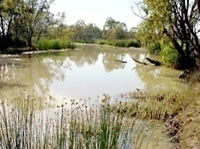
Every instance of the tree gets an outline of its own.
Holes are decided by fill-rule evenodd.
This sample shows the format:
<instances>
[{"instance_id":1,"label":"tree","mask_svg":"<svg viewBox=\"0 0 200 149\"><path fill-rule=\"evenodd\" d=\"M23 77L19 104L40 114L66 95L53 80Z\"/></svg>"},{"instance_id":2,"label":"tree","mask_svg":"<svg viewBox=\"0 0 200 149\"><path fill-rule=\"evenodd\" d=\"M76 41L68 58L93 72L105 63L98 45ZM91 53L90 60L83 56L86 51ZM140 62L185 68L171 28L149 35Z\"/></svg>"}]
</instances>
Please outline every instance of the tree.
<instances>
[{"instance_id":1,"label":"tree","mask_svg":"<svg viewBox=\"0 0 200 149\"><path fill-rule=\"evenodd\" d=\"M21 10L17 8L20 7L22 5L23 1L19 0L14 1L12 0L2 0L0 4L0 35L0 42L2 46L7 46L8 43L6 43L10 40L12 32L12 26L15 19L20 15L21 11Z\"/></svg>"},{"instance_id":2,"label":"tree","mask_svg":"<svg viewBox=\"0 0 200 149\"><path fill-rule=\"evenodd\" d=\"M34 35L38 33L41 34L41 31L47 29L49 24L50 22L51 24L51 14L49 11L50 5L52 2L53 1L43 0L25 0L25 3L26 11L24 11L24 16L25 16L27 20L26 21L26 30L28 30L24 33L26 33L26 38L28 42L28 46L32 47L32 39ZM38 32L36 31L41 30Z\"/></svg>"},{"instance_id":3,"label":"tree","mask_svg":"<svg viewBox=\"0 0 200 149\"><path fill-rule=\"evenodd\" d=\"M83 20L79 20L78 22L77 20L77 23L71 26L67 27L67 31L66 35L68 39L73 40L78 42L82 42L93 43L96 39L100 39L102 36L102 31L94 24L86 24Z\"/></svg>"},{"instance_id":4,"label":"tree","mask_svg":"<svg viewBox=\"0 0 200 149\"><path fill-rule=\"evenodd\" d=\"M178 52L179 56L178 61L182 69L186 69L193 68L197 67L197 62L200 58L200 44L198 36L200 32L200 20L199 5L198 7L199 1L197 0L162 0L164 1L156 0L144 0L141 8L145 11L144 21L142 24L142 28L144 31L147 26L150 31L153 34L148 37L151 39L155 38L155 36L159 37L163 43L169 41L173 44L174 49ZM141 29L138 30L141 31Z\"/></svg>"},{"instance_id":5,"label":"tree","mask_svg":"<svg viewBox=\"0 0 200 149\"><path fill-rule=\"evenodd\" d=\"M38 41L39 39L41 34L47 30L54 22L54 16L49 11L50 6L52 2L52 0L2 0L0 3L0 42L4 47L5 48L9 46L13 46L13 44L16 44L15 40L23 39L26 41L27 45L31 47L32 45L32 41L33 37L37 37Z\"/></svg>"},{"instance_id":6,"label":"tree","mask_svg":"<svg viewBox=\"0 0 200 149\"><path fill-rule=\"evenodd\" d=\"M99 39L101 39L102 35L102 33L100 29L94 24L90 24L86 26L85 30L86 36L85 34L86 37L84 38L88 41L86 42L94 42L94 40Z\"/></svg>"},{"instance_id":7,"label":"tree","mask_svg":"<svg viewBox=\"0 0 200 149\"><path fill-rule=\"evenodd\" d=\"M82 20L78 20L75 25L74 24L73 31L75 32L74 36L75 34L75 39L78 41L84 41L85 39L85 31L86 23Z\"/></svg>"},{"instance_id":8,"label":"tree","mask_svg":"<svg viewBox=\"0 0 200 149\"><path fill-rule=\"evenodd\" d=\"M116 40L123 39L126 37L127 29L126 24L122 22L116 21L112 18L111 17L107 19L103 28L103 36L105 39L114 40L112 39Z\"/></svg>"},{"instance_id":9,"label":"tree","mask_svg":"<svg viewBox=\"0 0 200 149\"><path fill-rule=\"evenodd\" d=\"M198 6L199 12L200 14L200 1L198 1Z\"/></svg>"}]
</instances>

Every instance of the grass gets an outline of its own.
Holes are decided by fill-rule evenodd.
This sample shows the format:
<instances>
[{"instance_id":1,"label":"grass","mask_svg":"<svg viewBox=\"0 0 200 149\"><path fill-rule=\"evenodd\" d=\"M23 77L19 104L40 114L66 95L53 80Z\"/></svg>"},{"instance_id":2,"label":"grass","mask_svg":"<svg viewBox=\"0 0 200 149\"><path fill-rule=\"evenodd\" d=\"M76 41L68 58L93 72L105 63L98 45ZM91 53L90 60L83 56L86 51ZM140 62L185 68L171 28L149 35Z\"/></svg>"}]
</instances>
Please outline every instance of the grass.
<instances>
[{"instance_id":1,"label":"grass","mask_svg":"<svg viewBox=\"0 0 200 149\"><path fill-rule=\"evenodd\" d=\"M5 101L1 103L0 114L0 149L14 149L12 148L20 149L67 149L65 148L73 149L116 149L121 147L126 141L131 145L134 141L133 142L130 132L130 128L131 130L136 119L128 119L121 115L117 115L111 112L109 103L104 101L100 106L95 105L89 106L87 104L78 102L72 99L70 103L66 103L57 106L56 110L50 109L50 105L46 104L46 110L38 111L35 105L36 100L29 97L25 99L17 99L13 101L14 104L10 105L6 104ZM43 109L42 105L39 109ZM127 138L128 135L130 139Z\"/></svg>"},{"instance_id":2,"label":"grass","mask_svg":"<svg viewBox=\"0 0 200 149\"><path fill-rule=\"evenodd\" d=\"M199 141L198 140L200 131L198 130L200 118L198 112L200 112L199 107L200 107L199 96L199 91L193 89L193 90L179 86L179 90L173 89L169 89L169 91L160 89L154 90L138 91L130 95L135 101L125 102L120 102L119 104L115 105L111 108L116 113L125 115L129 117L135 117L136 119L153 120L158 120L164 123L168 132L168 135L171 137L170 140L173 143L177 143L179 147L184 148L191 148L200 147ZM197 85L197 89L198 87L200 85ZM171 88L176 88L175 86Z\"/></svg>"},{"instance_id":3,"label":"grass","mask_svg":"<svg viewBox=\"0 0 200 149\"><path fill-rule=\"evenodd\" d=\"M171 115L179 113L179 112L184 110L191 101L187 99L193 95L195 95L191 92L185 92L185 94L181 94L183 93L177 91L171 92L160 90L154 91L150 90L152 91L142 91L131 93L131 97L137 100L134 102L124 103L120 103L120 104L113 107L113 109L119 113L126 113L128 116L141 118L147 120L145 119L153 120L151 119L159 120L163 120L163 121Z\"/></svg>"},{"instance_id":4,"label":"grass","mask_svg":"<svg viewBox=\"0 0 200 149\"><path fill-rule=\"evenodd\" d=\"M134 47L141 47L141 45L139 41L137 40L101 40L97 42L102 45L108 45L118 47L127 47L125 48Z\"/></svg>"},{"instance_id":5,"label":"grass","mask_svg":"<svg viewBox=\"0 0 200 149\"><path fill-rule=\"evenodd\" d=\"M75 48L75 46L72 42L58 39L54 40L54 39L51 40L45 39L41 40L38 42L38 47L40 50L44 50L55 49L55 50L64 49L68 48L73 49Z\"/></svg>"}]
</instances>

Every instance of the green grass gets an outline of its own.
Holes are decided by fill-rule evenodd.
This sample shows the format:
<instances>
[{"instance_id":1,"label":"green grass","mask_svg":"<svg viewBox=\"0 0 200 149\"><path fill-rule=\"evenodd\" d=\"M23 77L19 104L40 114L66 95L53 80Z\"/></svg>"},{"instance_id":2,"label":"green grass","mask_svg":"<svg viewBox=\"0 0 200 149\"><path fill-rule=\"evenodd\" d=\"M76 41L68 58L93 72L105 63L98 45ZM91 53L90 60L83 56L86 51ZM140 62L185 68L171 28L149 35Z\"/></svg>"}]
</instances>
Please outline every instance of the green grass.
<instances>
[{"instance_id":1,"label":"green grass","mask_svg":"<svg viewBox=\"0 0 200 149\"><path fill-rule=\"evenodd\" d=\"M137 40L101 40L97 42L102 45L108 45L118 47L127 47L125 48L134 47L141 47L141 45L139 41Z\"/></svg>"},{"instance_id":2,"label":"green grass","mask_svg":"<svg viewBox=\"0 0 200 149\"><path fill-rule=\"evenodd\" d=\"M44 39L42 41L41 39L38 43L38 48L41 50L45 50L56 49L54 50L64 49L68 48L73 49L75 48L75 46L72 42L64 40L56 39L57 40L51 39L53 40Z\"/></svg>"}]
</instances>

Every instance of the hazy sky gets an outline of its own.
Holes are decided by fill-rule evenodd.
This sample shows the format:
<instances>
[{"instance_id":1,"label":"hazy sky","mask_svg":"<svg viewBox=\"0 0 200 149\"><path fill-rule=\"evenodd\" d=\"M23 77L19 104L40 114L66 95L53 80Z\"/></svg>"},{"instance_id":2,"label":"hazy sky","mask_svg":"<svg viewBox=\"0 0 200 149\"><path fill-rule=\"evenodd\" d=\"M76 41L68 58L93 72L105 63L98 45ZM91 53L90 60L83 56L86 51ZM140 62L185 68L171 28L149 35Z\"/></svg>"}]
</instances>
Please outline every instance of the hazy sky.
<instances>
[{"instance_id":1,"label":"hazy sky","mask_svg":"<svg viewBox=\"0 0 200 149\"><path fill-rule=\"evenodd\" d=\"M101 28L102 28L106 20L106 18L111 17L115 19L116 20L126 23L129 29L134 26L136 26L139 22L139 18L135 17L133 13L131 7L134 3L133 4L133 0L54 0L56 1L52 4L51 11L56 14L58 12L65 12L66 14L66 23L69 25L74 24L77 20L82 19L87 23L94 23Z\"/></svg>"}]
</instances>

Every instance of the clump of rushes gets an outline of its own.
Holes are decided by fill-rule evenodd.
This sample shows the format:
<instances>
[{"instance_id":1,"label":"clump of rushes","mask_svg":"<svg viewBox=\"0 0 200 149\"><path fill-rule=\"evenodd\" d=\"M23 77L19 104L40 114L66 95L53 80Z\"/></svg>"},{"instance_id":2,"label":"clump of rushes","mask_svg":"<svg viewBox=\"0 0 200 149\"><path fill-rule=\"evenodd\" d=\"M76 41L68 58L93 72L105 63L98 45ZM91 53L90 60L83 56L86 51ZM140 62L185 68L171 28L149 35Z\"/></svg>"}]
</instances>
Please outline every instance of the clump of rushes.
<instances>
[{"instance_id":1,"label":"clump of rushes","mask_svg":"<svg viewBox=\"0 0 200 149\"><path fill-rule=\"evenodd\" d=\"M0 148L3 149L55 149L85 149L83 148L92 149L114 149L121 148L125 141L127 144L132 145L133 142L130 134L134 124L135 119L129 119L121 115L115 114L112 111L109 104L109 97L106 96L100 105L89 105L80 101L71 100L70 103L65 103L62 105L58 105L55 110L50 110L52 106L47 104L45 109L40 105L41 107L36 106L36 100L30 98L26 99L16 99L16 101L11 104L1 103L0 110ZM44 109L42 111L38 110L39 109ZM130 140L126 138L129 136Z\"/></svg>"},{"instance_id":2,"label":"clump of rushes","mask_svg":"<svg viewBox=\"0 0 200 149\"><path fill-rule=\"evenodd\" d=\"M140 41L139 41L135 39L133 40L100 40L98 43L101 45L108 45L118 47L127 47L125 48L133 47L137 47L135 48L141 47L141 45Z\"/></svg>"},{"instance_id":3,"label":"clump of rushes","mask_svg":"<svg viewBox=\"0 0 200 149\"><path fill-rule=\"evenodd\" d=\"M51 40L45 39L41 40L38 42L38 48L41 50L47 50L54 49L56 50L69 48L70 49L74 49L75 47L75 46L72 42L64 40L58 39L54 40L54 39Z\"/></svg>"}]
</instances>

